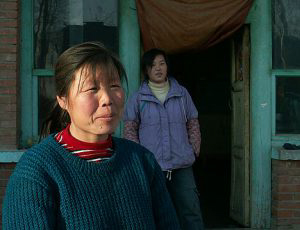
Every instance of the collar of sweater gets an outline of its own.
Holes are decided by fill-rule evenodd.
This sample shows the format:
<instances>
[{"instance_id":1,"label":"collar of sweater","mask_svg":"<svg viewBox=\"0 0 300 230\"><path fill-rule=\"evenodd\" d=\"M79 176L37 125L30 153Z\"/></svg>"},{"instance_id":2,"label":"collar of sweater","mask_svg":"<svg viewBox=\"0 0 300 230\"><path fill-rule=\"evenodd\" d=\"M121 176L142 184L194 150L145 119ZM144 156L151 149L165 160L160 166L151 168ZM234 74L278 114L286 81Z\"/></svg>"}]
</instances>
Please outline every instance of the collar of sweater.
<instances>
[{"instance_id":1,"label":"collar of sweater","mask_svg":"<svg viewBox=\"0 0 300 230\"><path fill-rule=\"evenodd\" d=\"M170 88L170 85L168 79L166 80L168 81L161 83L155 83L151 81L148 82L149 87L156 98L162 103L165 101L167 95Z\"/></svg>"},{"instance_id":2,"label":"collar of sweater","mask_svg":"<svg viewBox=\"0 0 300 230\"><path fill-rule=\"evenodd\" d=\"M98 164L93 163L74 155L69 153L68 151L55 140L54 133L37 145L32 148L30 156L34 151L34 156L30 157L37 158L42 158L41 161L45 161L44 157L50 162L54 161L63 164L67 164L75 169L85 173L88 175L93 175L99 173L103 176L109 176L113 172L119 168L124 164L130 164L129 160L125 156L131 155L127 150L126 145L121 139L116 137L112 137L112 141L113 145L114 153L109 159ZM42 154L40 153L42 149ZM51 158L52 160L48 160Z\"/></svg>"},{"instance_id":3,"label":"collar of sweater","mask_svg":"<svg viewBox=\"0 0 300 230\"><path fill-rule=\"evenodd\" d=\"M66 128L61 131L54 136L57 142L59 143L72 154L79 157L87 160L93 162L99 162L103 160L105 160L112 156L113 149L112 148L112 139L111 135L109 135L107 140L96 142L98 143L89 143L81 141L72 136L70 132L70 123Z\"/></svg>"}]
</instances>

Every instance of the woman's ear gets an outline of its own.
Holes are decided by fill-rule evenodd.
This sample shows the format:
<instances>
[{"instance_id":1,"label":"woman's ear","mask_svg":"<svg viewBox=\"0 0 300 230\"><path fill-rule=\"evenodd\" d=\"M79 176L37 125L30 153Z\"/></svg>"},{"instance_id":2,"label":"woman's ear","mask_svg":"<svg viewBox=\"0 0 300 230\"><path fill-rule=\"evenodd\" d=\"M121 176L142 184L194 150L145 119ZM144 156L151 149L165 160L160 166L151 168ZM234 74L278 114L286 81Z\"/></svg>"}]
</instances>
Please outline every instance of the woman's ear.
<instances>
[{"instance_id":1,"label":"woman's ear","mask_svg":"<svg viewBox=\"0 0 300 230\"><path fill-rule=\"evenodd\" d=\"M66 97L64 97L56 96L57 100L59 105L62 109L67 110L67 106Z\"/></svg>"}]
</instances>

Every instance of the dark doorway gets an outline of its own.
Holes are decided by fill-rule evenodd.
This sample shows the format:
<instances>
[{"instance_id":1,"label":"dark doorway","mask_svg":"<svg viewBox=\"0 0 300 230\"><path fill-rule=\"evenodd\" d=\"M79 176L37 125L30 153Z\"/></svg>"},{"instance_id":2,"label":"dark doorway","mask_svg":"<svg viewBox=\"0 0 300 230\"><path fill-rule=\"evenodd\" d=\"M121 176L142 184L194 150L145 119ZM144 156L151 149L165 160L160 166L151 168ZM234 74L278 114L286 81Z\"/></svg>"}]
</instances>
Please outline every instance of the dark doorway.
<instances>
[{"instance_id":1,"label":"dark doorway","mask_svg":"<svg viewBox=\"0 0 300 230\"><path fill-rule=\"evenodd\" d=\"M231 53L230 38L223 42L206 50L194 52L175 54L170 56L170 72L181 84L185 86L191 95L199 113L199 119L202 137L201 151L200 156L194 165L194 169L197 185L199 189L201 206L204 221L206 228L229 228L241 227L229 217L230 202L231 164L231 124L230 95Z\"/></svg>"}]
</instances>

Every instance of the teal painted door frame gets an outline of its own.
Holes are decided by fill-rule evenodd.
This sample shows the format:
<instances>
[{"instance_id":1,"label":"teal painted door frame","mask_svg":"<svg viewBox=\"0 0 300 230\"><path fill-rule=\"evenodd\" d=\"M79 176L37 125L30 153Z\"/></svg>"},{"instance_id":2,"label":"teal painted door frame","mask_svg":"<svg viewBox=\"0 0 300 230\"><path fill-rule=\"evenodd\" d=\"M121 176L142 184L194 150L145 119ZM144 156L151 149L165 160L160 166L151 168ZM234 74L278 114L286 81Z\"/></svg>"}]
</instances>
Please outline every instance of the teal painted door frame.
<instances>
[{"instance_id":1,"label":"teal painted door frame","mask_svg":"<svg viewBox=\"0 0 300 230\"><path fill-rule=\"evenodd\" d=\"M20 70L20 74L21 96L20 100L21 108L21 126L20 145L23 147L30 146L33 142L34 137L37 135L37 108L34 102L36 102L37 98L37 90L36 92L37 79L33 75L33 0L26 1L21 1L21 21L20 19L21 26L20 55L21 55Z\"/></svg>"},{"instance_id":2,"label":"teal painted door frame","mask_svg":"<svg viewBox=\"0 0 300 230\"><path fill-rule=\"evenodd\" d=\"M135 0L118 0L119 18L118 24L119 32L119 53L120 59L124 66L126 71L128 80L128 84L124 84L126 91L126 99L135 91L137 90L140 84L140 32L139 27L136 7ZM122 121L115 133L116 136L122 136L123 124Z\"/></svg>"},{"instance_id":3,"label":"teal painted door frame","mask_svg":"<svg viewBox=\"0 0 300 230\"><path fill-rule=\"evenodd\" d=\"M250 126L251 137L250 144L251 154L250 171L250 182L251 206L250 210L251 216L251 227L260 229L271 227L271 145L272 121L271 84L272 62L272 31L271 8L271 1L259 0L255 0L247 19L250 24L251 52L250 57Z\"/></svg>"},{"instance_id":4,"label":"teal painted door frame","mask_svg":"<svg viewBox=\"0 0 300 230\"><path fill-rule=\"evenodd\" d=\"M124 64L128 79L128 88L127 90L128 96L138 89L140 82L140 33L138 21L136 5L134 0L119 0L119 6L118 4L119 14L119 21L118 25L119 31L119 55L122 62Z\"/></svg>"}]
</instances>

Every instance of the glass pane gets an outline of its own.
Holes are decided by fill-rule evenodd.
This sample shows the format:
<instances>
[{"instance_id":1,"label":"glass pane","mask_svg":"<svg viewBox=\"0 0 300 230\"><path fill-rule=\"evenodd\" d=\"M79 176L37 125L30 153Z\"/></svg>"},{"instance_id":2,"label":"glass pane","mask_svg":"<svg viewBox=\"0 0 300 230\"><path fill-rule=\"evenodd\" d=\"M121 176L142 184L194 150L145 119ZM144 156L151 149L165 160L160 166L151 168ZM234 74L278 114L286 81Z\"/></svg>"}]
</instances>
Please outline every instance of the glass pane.
<instances>
[{"instance_id":1,"label":"glass pane","mask_svg":"<svg viewBox=\"0 0 300 230\"><path fill-rule=\"evenodd\" d=\"M294 77L289 77L277 76L276 79L276 134L300 134L300 76Z\"/></svg>"},{"instance_id":2,"label":"glass pane","mask_svg":"<svg viewBox=\"0 0 300 230\"><path fill-rule=\"evenodd\" d=\"M272 32L273 44L273 69L300 69L300 51L299 53L300 47L300 4L299 0L272 0L272 16L273 20L272 24L273 34Z\"/></svg>"},{"instance_id":3,"label":"glass pane","mask_svg":"<svg viewBox=\"0 0 300 230\"><path fill-rule=\"evenodd\" d=\"M71 46L78 43L95 40L103 42L109 48L116 52L118 51L118 46L117 11L118 13L117 4L118 0L38 0L34 0L34 60L35 68L42 69L52 69L57 58L62 51Z\"/></svg>"},{"instance_id":4,"label":"glass pane","mask_svg":"<svg viewBox=\"0 0 300 230\"><path fill-rule=\"evenodd\" d=\"M41 126L46 117L51 109L54 101L55 99L55 86L54 77L48 76L50 77L39 77L38 80L39 91L38 92L38 104L39 108L38 117L39 119L38 124L39 134L40 132Z\"/></svg>"}]
</instances>

